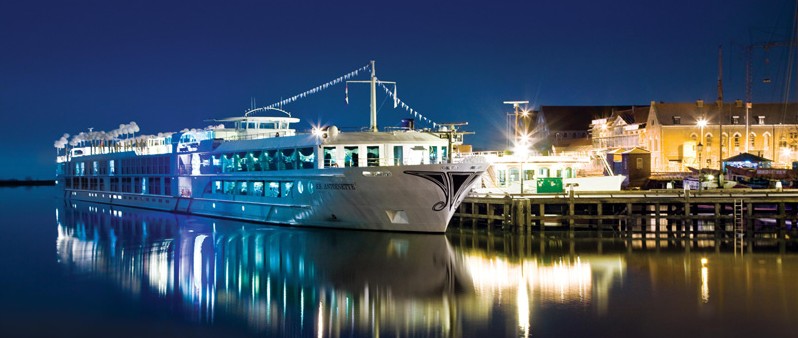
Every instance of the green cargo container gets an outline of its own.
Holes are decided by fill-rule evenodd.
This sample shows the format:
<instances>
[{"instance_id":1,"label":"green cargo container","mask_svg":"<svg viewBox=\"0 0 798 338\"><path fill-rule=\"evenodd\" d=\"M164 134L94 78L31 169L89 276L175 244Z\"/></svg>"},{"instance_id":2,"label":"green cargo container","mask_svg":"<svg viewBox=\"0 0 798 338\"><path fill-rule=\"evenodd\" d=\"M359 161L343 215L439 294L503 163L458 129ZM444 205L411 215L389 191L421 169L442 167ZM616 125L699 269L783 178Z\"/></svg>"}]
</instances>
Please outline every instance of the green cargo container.
<instances>
[{"instance_id":1,"label":"green cargo container","mask_svg":"<svg viewBox=\"0 0 798 338\"><path fill-rule=\"evenodd\" d=\"M563 186L563 179L559 177L553 177L549 178L537 178L537 193L561 193L564 191Z\"/></svg>"}]
</instances>

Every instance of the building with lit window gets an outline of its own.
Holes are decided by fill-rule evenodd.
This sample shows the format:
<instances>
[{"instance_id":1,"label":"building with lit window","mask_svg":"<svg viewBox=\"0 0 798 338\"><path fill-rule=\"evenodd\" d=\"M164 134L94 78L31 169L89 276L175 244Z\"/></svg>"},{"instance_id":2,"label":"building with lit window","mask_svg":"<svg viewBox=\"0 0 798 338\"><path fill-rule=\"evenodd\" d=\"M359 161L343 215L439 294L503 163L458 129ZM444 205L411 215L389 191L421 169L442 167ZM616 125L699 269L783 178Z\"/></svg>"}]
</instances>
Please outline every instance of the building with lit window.
<instances>
[{"instance_id":1,"label":"building with lit window","mask_svg":"<svg viewBox=\"0 0 798 338\"><path fill-rule=\"evenodd\" d=\"M705 103L700 100L694 103L661 103L651 102L648 116L645 122L645 134L642 139L642 147L651 151L652 171L685 171L688 167L720 169L721 160L743 153L748 153L772 160L774 167L791 167L792 162L798 160L798 103L755 103L747 105L741 101L726 103Z\"/></svg>"},{"instance_id":2,"label":"building with lit window","mask_svg":"<svg viewBox=\"0 0 798 338\"><path fill-rule=\"evenodd\" d=\"M649 112L649 107L633 106L631 108L623 110L613 111L609 117L595 119L591 121L590 130L591 141L594 149L602 152L620 149L645 148L646 122Z\"/></svg>"},{"instance_id":3,"label":"building with lit window","mask_svg":"<svg viewBox=\"0 0 798 338\"><path fill-rule=\"evenodd\" d=\"M575 144L580 144L585 140L589 140L592 126L592 121L596 119L606 118L614 115L616 111L625 111L633 108L635 106L541 106L541 111L545 114L552 145L556 147L565 147ZM641 109L639 105L636 109Z\"/></svg>"}]
</instances>

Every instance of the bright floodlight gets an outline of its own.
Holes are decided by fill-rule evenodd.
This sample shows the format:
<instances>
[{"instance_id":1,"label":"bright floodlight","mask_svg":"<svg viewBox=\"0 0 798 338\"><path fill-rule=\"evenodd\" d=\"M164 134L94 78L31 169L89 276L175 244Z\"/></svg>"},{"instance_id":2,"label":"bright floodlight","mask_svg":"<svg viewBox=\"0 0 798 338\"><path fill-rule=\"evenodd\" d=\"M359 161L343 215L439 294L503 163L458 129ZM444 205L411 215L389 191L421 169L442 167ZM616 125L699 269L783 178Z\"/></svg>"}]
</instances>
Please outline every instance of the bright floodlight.
<instances>
[{"instance_id":1,"label":"bright floodlight","mask_svg":"<svg viewBox=\"0 0 798 338\"><path fill-rule=\"evenodd\" d=\"M529 150L527 145L523 144L517 144L514 148L514 153L518 156L525 157L529 154Z\"/></svg>"},{"instance_id":2,"label":"bright floodlight","mask_svg":"<svg viewBox=\"0 0 798 338\"><path fill-rule=\"evenodd\" d=\"M521 155L519 156L526 157L529 153L529 146L531 143L531 139L530 135L521 135L517 140L513 150L516 155Z\"/></svg>"},{"instance_id":3,"label":"bright floodlight","mask_svg":"<svg viewBox=\"0 0 798 338\"><path fill-rule=\"evenodd\" d=\"M707 126L708 121L706 119L702 118L697 121L697 126L702 127L703 129L703 127Z\"/></svg>"}]
</instances>

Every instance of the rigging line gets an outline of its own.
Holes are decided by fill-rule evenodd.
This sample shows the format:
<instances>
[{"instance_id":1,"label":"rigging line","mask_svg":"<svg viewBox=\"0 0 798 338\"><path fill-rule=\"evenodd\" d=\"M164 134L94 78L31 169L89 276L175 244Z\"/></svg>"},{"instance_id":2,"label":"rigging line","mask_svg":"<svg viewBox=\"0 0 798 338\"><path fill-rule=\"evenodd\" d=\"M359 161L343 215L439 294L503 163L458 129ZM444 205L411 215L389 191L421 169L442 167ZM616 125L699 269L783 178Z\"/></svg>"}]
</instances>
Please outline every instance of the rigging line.
<instances>
[{"instance_id":1,"label":"rigging line","mask_svg":"<svg viewBox=\"0 0 798 338\"><path fill-rule=\"evenodd\" d=\"M378 114L379 113L387 100L389 97L390 96L385 96L383 100L377 109Z\"/></svg>"},{"instance_id":2,"label":"rigging line","mask_svg":"<svg viewBox=\"0 0 798 338\"><path fill-rule=\"evenodd\" d=\"M426 118L416 110L414 110L417 115L418 115L419 119L419 121L423 121L428 124L430 124L434 127L438 124L429 118L427 116ZM396 99L400 104L400 106L405 105L401 108L403 108L410 113L410 110L413 110L412 108L399 98L396 95ZM380 83L380 86L387 92L389 97L394 97L394 92L390 91L390 89L382 83Z\"/></svg>"},{"instance_id":3,"label":"rigging line","mask_svg":"<svg viewBox=\"0 0 798 338\"><path fill-rule=\"evenodd\" d=\"M272 108L285 105L286 104L291 103L299 99L304 98L311 95L343 82L349 78L356 76L360 72L364 72L370 69L371 64L370 63L365 66L356 69L339 77L314 87L303 92L290 97L290 98L281 100L263 108Z\"/></svg>"},{"instance_id":4,"label":"rigging line","mask_svg":"<svg viewBox=\"0 0 798 338\"><path fill-rule=\"evenodd\" d=\"M381 104L379 109L381 109L383 105L384 105L388 98L393 98L393 93L388 90L387 86L383 85L385 84L380 83L380 84L385 90L388 93L383 100L382 104ZM400 101L397 96L397 101Z\"/></svg>"},{"instance_id":5,"label":"rigging line","mask_svg":"<svg viewBox=\"0 0 798 338\"><path fill-rule=\"evenodd\" d=\"M798 0L796 0L793 12L793 23L790 36L790 42L788 45L788 52L785 81L785 85L783 94L782 121L783 121L787 113L787 107L789 100L793 78L793 67L795 66L796 52L798 49Z\"/></svg>"}]
</instances>

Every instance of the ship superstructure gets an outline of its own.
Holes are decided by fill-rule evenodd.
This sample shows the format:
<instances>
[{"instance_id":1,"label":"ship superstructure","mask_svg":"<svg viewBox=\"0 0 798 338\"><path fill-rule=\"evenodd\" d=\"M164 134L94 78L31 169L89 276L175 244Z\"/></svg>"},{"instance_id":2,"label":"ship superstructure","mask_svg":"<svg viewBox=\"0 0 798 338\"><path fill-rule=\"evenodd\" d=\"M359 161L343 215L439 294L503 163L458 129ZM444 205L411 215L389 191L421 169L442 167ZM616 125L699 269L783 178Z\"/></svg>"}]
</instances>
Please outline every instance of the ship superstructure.
<instances>
[{"instance_id":1,"label":"ship superstructure","mask_svg":"<svg viewBox=\"0 0 798 338\"><path fill-rule=\"evenodd\" d=\"M111 132L93 132L81 134L70 142L57 141L59 184L63 186L66 199L80 200L287 225L421 232L444 232L456 208L488 165L477 161L449 162L450 142L434 133L409 129L376 131L376 114L372 105L372 129L360 132L341 132L334 125L307 133L297 132L292 125L301 121L278 108L265 107L251 110L243 116L214 120L214 125L203 129L136 137L139 128L134 122ZM265 112L277 112L278 116L253 116ZM378 82L372 68L372 87Z\"/></svg>"}]
</instances>

